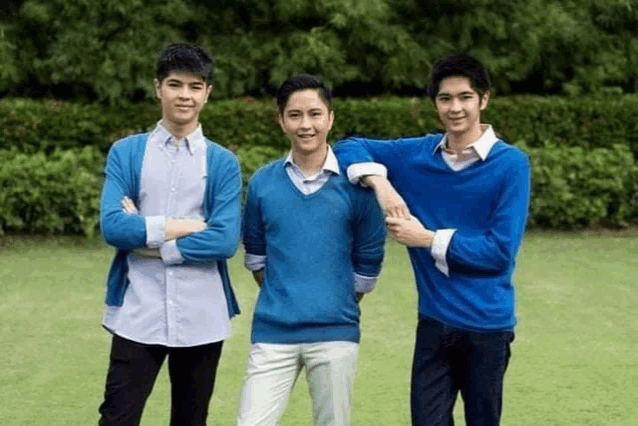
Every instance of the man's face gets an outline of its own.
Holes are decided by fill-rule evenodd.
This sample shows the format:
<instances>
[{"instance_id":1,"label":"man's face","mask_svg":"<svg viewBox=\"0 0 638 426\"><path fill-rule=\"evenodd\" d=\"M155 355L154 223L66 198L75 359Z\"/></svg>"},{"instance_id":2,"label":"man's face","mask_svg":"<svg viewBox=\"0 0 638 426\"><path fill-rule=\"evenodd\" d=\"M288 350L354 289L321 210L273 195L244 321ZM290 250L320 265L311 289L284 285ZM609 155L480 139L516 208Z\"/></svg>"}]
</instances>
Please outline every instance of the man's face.
<instances>
[{"instance_id":1,"label":"man's face","mask_svg":"<svg viewBox=\"0 0 638 426\"><path fill-rule=\"evenodd\" d=\"M196 74L188 72L172 72L160 83L156 78L155 83L156 93L161 102L163 119L171 124L180 126L184 126L198 122L199 114L211 91L212 86L206 84L202 77Z\"/></svg>"},{"instance_id":2,"label":"man's face","mask_svg":"<svg viewBox=\"0 0 638 426\"><path fill-rule=\"evenodd\" d=\"M489 91L481 98L477 92L471 87L470 81L467 77L455 76L451 76L442 80L439 87L439 91L435 99L435 105L439 116L445 127L447 132L457 135L461 135L477 128L480 124L480 113L487 105L489 98Z\"/></svg>"},{"instance_id":3,"label":"man's face","mask_svg":"<svg viewBox=\"0 0 638 426\"><path fill-rule=\"evenodd\" d=\"M281 127L291 141L293 150L306 155L319 151L325 150L327 142L327 135L331 128L334 118L333 112L329 111L328 107L321 97L318 91L314 89L307 89L293 92L289 98L283 113L278 116Z\"/></svg>"}]
</instances>

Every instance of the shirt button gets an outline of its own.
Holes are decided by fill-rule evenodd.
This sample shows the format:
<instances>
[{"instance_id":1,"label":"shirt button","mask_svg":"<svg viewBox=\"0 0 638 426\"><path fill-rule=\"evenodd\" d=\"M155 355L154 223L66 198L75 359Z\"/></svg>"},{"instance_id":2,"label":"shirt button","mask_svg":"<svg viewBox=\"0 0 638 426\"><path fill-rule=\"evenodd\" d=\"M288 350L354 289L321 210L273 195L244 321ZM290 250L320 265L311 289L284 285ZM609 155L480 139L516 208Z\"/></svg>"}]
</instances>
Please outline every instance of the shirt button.
<instances>
[{"instance_id":1,"label":"shirt button","mask_svg":"<svg viewBox=\"0 0 638 426\"><path fill-rule=\"evenodd\" d=\"M173 271L169 271L168 274L169 276L173 276L174 275Z\"/></svg>"},{"instance_id":2,"label":"shirt button","mask_svg":"<svg viewBox=\"0 0 638 426\"><path fill-rule=\"evenodd\" d=\"M171 191L174 192L176 191L176 188L172 188Z\"/></svg>"}]
</instances>

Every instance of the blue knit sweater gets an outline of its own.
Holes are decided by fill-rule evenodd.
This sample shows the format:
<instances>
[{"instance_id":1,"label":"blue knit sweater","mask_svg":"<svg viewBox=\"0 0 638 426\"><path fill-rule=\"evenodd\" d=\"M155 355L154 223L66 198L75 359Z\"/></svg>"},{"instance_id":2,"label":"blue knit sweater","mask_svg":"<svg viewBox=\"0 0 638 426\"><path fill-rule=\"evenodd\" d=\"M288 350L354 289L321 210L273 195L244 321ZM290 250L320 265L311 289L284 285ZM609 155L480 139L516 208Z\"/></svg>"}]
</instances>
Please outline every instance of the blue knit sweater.
<instances>
[{"instance_id":1,"label":"blue knit sweater","mask_svg":"<svg viewBox=\"0 0 638 426\"><path fill-rule=\"evenodd\" d=\"M286 173L283 159L261 168L250 180L244 216L243 237L247 254L266 255L265 276L256 304L252 328L252 342L291 343L330 341L359 341L359 309L354 290L354 272L366 276L378 276L382 262L385 231L382 214L371 191L351 186L343 174L331 176L321 189L306 196L295 187Z\"/></svg>"},{"instance_id":2,"label":"blue knit sweater","mask_svg":"<svg viewBox=\"0 0 638 426\"><path fill-rule=\"evenodd\" d=\"M206 230L177 240L177 247L184 260L184 264L199 264L217 261L227 301L230 318L239 313L239 308L230 281L226 260L235 254L240 237L241 209L241 175L238 161L232 153L219 145L207 140L207 184L204 197L203 210L208 226ZM142 165L148 134L144 133L124 138L113 145L109 153L105 170L105 180L101 196L100 225L102 236L107 243L117 250L107 277L106 304L112 306L121 306L128 286L128 268L127 257L131 250L146 247L146 226L144 217L124 213L121 206L122 197L127 196L137 205L140 187Z\"/></svg>"},{"instance_id":3,"label":"blue knit sweater","mask_svg":"<svg viewBox=\"0 0 638 426\"><path fill-rule=\"evenodd\" d=\"M355 138L336 144L334 151L344 169L353 163L372 162L384 164L388 170L388 179L404 199L411 212L428 230L456 229L445 256L449 267L449 278L437 269L429 248L408 248L415 275L419 298L419 315L436 319L453 327L476 331L496 331L512 329L516 323L515 308L515 292L512 281L516 256L522 240L528 214L530 193L530 166L526 155L520 150L502 141L497 141L484 161L478 161L462 171L452 171L436 148L443 134L432 134L421 137L392 140L374 140Z\"/></svg>"}]
</instances>

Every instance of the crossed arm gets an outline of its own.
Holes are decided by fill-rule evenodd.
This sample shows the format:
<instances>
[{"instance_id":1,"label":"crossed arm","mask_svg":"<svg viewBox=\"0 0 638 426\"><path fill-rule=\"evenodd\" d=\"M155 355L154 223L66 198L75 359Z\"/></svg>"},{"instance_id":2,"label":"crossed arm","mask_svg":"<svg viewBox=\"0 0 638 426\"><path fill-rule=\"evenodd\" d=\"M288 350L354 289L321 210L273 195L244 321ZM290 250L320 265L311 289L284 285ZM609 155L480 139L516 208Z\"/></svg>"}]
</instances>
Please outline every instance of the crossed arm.
<instances>
[{"instance_id":1,"label":"crossed arm","mask_svg":"<svg viewBox=\"0 0 638 426\"><path fill-rule=\"evenodd\" d=\"M207 224L203 220L186 218L178 219L168 218L165 223L165 235L164 240L167 241L178 239L206 229ZM124 196L121 202L122 208L126 214L138 215L139 211L133 202L129 197ZM133 250L138 254L149 257L161 258L159 248L147 248L149 247Z\"/></svg>"}]
</instances>

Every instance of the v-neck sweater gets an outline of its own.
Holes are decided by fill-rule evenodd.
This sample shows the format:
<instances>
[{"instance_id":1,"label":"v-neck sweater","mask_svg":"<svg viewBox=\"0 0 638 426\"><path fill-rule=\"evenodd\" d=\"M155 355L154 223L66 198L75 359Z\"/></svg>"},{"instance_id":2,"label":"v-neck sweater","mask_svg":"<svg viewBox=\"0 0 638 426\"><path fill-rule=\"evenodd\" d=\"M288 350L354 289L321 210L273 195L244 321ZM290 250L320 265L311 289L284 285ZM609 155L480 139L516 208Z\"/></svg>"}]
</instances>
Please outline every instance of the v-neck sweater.
<instances>
[{"instance_id":1,"label":"v-neck sweater","mask_svg":"<svg viewBox=\"0 0 638 426\"><path fill-rule=\"evenodd\" d=\"M359 320L360 312L354 289L354 273L366 276L376 276L380 272L385 234L382 215L370 190L354 187L347 180L345 173L334 175L317 191L311 194L304 194L290 181L282 159L261 168L250 180L244 218L244 244L248 253L266 256L264 280L256 303L252 329L252 342L273 343L297 343L331 341L360 341Z\"/></svg>"},{"instance_id":2,"label":"v-neck sweater","mask_svg":"<svg viewBox=\"0 0 638 426\"><path fill-rule=\"evenodd\" d=\"M419 315L436 319L450 326L473 331L498 331L511 329L516 325L515 306L515 291L512 279L518 250L522 240L529 209L530 185L530 166L527 156L519 149L500 140L493 145L485 159L476 162L463 170L455 171L445 162L438 147L444 134L429 134L425 136L392 140L379 140L352 138L335 145L333 149L342 167L346 168L355 163L373 162L383 164L388 169L388 179L405 201L411 213L429 230L455 229L445 257L449 266L449 277L439 270L429 248L411 247L408 251L415 275L419 298Z\"/></svg>"}]
</instances>

